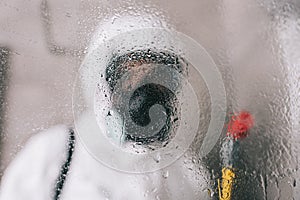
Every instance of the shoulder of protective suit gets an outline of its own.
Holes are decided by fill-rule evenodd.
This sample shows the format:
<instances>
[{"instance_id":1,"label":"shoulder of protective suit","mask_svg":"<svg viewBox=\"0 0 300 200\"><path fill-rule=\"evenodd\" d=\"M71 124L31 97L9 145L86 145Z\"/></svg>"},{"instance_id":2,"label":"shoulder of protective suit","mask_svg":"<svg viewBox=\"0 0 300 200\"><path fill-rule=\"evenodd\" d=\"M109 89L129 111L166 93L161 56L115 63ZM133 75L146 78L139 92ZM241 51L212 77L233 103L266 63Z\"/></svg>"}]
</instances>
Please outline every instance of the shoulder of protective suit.
<instances>
[{"instance_id":1,"label":"shoulder of protective suit","mask_svg":"<svg viewBox=\"0 0 300 200\"><path fill-rule=\"evenodd\" d=\"M10 164L7 168L1 181L0 196L0 200L20 200L24 199L39 200L41 199L48 200L52 195L59 172L62 164L66 158L67 154L66 152L69 133L68 127L63 125L59 125L37 134L30 138L24 147Z\"/></svg>"}]
</instances>

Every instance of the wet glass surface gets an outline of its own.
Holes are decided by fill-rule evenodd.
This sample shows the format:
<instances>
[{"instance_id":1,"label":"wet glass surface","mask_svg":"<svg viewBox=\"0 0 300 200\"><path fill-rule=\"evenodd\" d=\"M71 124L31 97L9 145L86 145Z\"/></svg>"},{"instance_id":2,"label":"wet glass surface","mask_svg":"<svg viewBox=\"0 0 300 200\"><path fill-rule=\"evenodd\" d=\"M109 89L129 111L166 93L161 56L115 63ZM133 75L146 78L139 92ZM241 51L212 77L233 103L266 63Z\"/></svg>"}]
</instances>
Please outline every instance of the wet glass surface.
<instances>
[{"instance_id":1,"label":"wet glass surface","mask_svg":"<svg viewBox=\"0 0 300 200\"><path fill-rule=\"evenodd\" d=\"M63 182L59 178L63 164L74 149L68 150L68 127L74 129L76 143L69 171L60 196L64 199L221 199L230 194L230 199L299 199L300 123L300 3L296 0L238 1L222 2L214 0L196 1L165 0L139 1L83 1L65 0L7 1L0 1L0 115L1 147L0 162L1 180L0 199L53 199L54 189ZM215 125L211 125L214 120L222 123L222 131ZM199 44L203 51L186 44ZM148 28L162 30L149 32ZM223 102L223 89L227 98ZM39 185L39 192L34 192ZM196 60L196 65L190 62ZM216 109L218 115L213 114Z\"/></svg>"}]
</instances>

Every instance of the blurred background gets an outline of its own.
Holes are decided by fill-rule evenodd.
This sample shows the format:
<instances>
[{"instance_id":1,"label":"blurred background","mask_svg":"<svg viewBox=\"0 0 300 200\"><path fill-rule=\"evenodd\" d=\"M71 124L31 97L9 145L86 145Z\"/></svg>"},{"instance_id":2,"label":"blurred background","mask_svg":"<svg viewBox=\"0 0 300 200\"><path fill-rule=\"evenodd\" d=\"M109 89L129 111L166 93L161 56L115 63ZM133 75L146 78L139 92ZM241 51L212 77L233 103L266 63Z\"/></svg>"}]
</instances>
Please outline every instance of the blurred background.
<instances>
[{"instance_id":1,"label":"blurred background","mask_svg":"<svg viewBox=\"0 0 300 200\"><path fill-rule=\"evenodd\" d=\"M207 0L193 0L183 1L177 0L127 1L89 0L0 0L0 6L0 126L1 136L0 169L1 175L12 160L31 136L56 124L73 124L72 105L72 90L77 71L84 56L87 52L89 42L99 21L108 18L119 18L121 14L136 15L140 13L151 13L169 26L192 37L204 47L212 57L220 70L225 84L228 102L228 111L233 112L245 109L254 114L256 121L255 129L246 142L241 144L244 168L255 177L259 179L263 199L300 199L299 177L300 145L300 0L235 0L229 1ZM208 160L208 168L212 168L217 160ZM218 151L217 147L212 154Z\"/></svg>"},{"instance_id":2,"label":"blurred background","mask_svg":"<svg viewBox=\"0 0 300 200\"><path fill-rule=\"evenodd\" d=\"M8 164L30 136L55 124L67 124L72 123L72 118L71 97L73 80L78 66L77 62L80 58L71 52L80 47L76 39L78 24L77 6L71 1L51 1L51 3L44 1L0 1L1 17L0 27L1 75L1 153L1 173L5 169Z\"/></svg>"}]
</instances>

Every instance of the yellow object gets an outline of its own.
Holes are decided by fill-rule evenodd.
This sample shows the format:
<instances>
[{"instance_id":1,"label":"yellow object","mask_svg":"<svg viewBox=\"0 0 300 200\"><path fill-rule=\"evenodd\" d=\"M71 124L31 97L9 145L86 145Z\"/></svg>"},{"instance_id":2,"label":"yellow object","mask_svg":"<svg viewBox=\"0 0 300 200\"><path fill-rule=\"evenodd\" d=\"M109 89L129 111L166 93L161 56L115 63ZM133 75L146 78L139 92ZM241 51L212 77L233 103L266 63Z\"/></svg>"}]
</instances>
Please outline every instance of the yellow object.
<instances>
[{"instance_id":1,"label":"yellow object","mask_svg":"<svg viewBox=\"0 0 300 200\"><path fill-rule=\"evenodd\" d=\"M235 176L235 174L232 168L223 168L222 171L222 181L220 186L220 180L218 179L219 198L221 200L231 200L231 196L232 192L233 183Z\"/></svg>"}]
</instances>

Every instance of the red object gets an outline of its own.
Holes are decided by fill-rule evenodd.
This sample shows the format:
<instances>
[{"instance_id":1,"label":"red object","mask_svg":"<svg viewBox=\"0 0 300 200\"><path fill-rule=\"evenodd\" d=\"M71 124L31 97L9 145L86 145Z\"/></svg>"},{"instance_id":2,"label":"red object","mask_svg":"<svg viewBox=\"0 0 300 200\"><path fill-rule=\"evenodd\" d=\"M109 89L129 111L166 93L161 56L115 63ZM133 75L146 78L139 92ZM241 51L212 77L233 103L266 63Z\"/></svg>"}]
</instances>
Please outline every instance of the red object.
<instances>
[{"instance_id":1,"label":"red object","mask_svg":"<svg viewBox=\"0 0 300 200\"><path fill-rule=\"evenodd\" d=\"M254 119L252 115L248 112L247 111L243 111L236 115L232 116L230 121L228 125L228 128L227 135L230 136L234 139L239 139L247 137L248 133L248 130L253 127L254 123Z\"/></svg>"}]
</instances>

